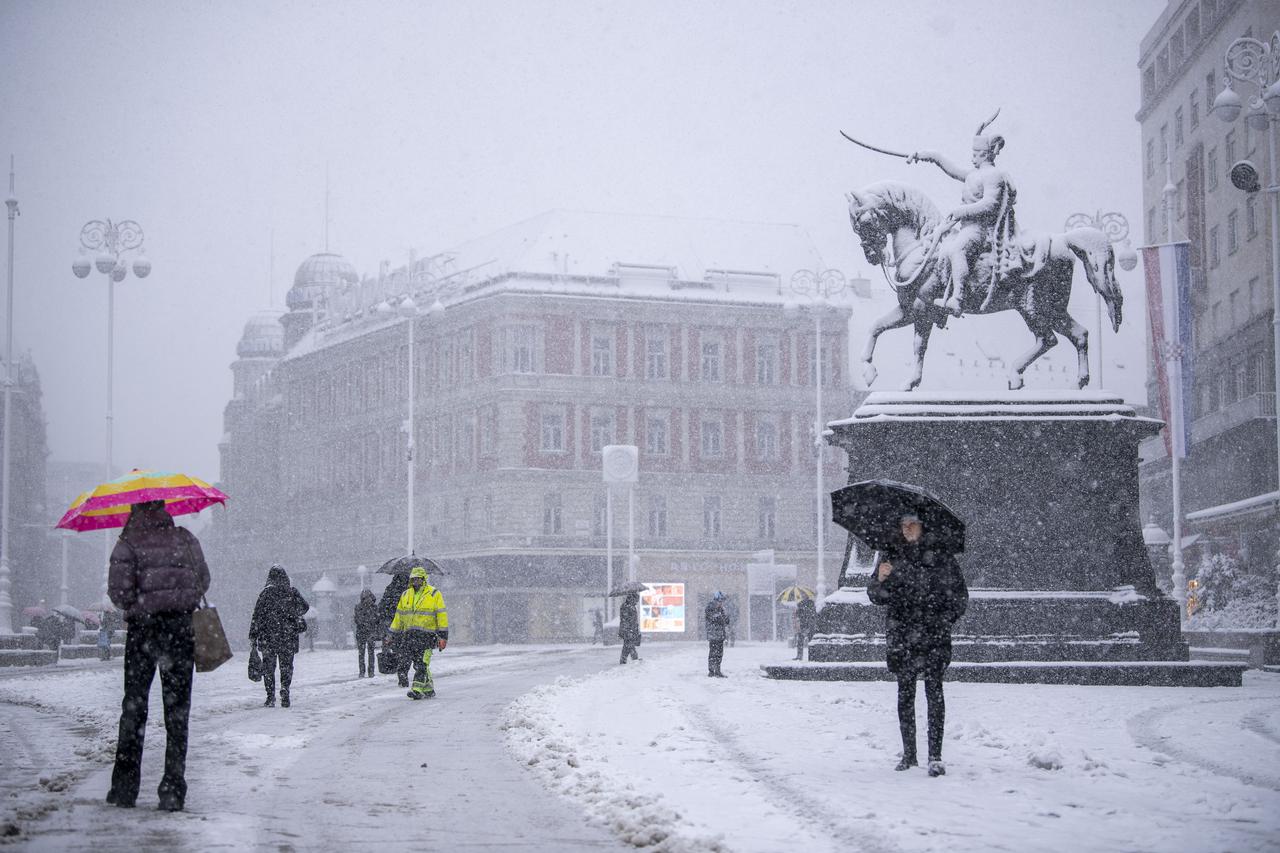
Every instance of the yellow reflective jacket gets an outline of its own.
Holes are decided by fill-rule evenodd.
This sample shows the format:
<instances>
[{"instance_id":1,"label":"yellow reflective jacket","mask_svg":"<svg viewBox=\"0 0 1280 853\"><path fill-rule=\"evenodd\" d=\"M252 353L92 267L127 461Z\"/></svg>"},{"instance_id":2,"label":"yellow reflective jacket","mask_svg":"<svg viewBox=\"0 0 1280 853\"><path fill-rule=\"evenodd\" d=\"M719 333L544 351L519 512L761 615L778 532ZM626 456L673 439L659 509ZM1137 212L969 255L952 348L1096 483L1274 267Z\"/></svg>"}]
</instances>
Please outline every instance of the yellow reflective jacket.
<instances>
[{"instance_id":1,"label":"yellow reflective jacket","mask_svg":"<svg viewBox=\"0 0 1280 853\"><path fill-rule=\"evenodd\" d=\"M448 618L442 595L436 588L424 583L416 593L411 585L400 597L390 628L392 633L413 632L433 633L444 640L448 637Z\"/></svg>"}]
</instances>

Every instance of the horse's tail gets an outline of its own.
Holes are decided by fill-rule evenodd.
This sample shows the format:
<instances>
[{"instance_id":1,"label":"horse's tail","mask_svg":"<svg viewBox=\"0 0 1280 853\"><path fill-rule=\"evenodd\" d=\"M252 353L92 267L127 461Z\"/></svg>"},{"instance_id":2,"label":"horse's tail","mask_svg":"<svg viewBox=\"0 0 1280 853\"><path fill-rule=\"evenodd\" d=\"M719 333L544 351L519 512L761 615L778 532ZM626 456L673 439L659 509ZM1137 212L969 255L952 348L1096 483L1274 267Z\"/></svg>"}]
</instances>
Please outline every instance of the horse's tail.
<instances>
[{"instance_id":1,"label":"horse's tail","mask_svg":"<svg viewBox=\"0 0 1280 853\"><path fill-rule=\"evenodd\" d=\"M1114 273L1115 259L1111 243L1101 231L1095 228L1085 227L1070 230L1063 235L1065 243L1082 263L1088 280L1095 292L1100 295L1106 305L1113 330L1118 332L1122 319L1123 296Z\"/></svg>"}]
</instances>

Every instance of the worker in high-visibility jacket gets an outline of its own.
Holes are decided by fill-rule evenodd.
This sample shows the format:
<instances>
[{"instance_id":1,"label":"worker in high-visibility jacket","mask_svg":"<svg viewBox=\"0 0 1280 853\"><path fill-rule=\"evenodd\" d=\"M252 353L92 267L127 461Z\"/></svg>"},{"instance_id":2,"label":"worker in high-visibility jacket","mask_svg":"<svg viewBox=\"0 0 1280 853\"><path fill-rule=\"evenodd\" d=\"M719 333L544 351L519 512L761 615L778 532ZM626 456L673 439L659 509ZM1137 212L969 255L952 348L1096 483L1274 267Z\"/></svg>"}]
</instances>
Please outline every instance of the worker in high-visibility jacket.
<instances>
[{"instance_id":1,"label":"worker in high-visibility jacket","mask_svg":"<svg viewBox=\"0 0 1280 853\"><path fill-rule=\"evenodd\" d=\"M398 641L399 653L409 656L414 666L414 678L407 697L415 700L434 697L435 693L430 671L431 658L435 650L444 651L448 637L448 617L441 593L427 582L428 576L425 568L419 566L412 569L409 576L410 585L400 597L390 628L390 633L386 645L391 645L393 635Z\"/></svg>"}]
</instances>

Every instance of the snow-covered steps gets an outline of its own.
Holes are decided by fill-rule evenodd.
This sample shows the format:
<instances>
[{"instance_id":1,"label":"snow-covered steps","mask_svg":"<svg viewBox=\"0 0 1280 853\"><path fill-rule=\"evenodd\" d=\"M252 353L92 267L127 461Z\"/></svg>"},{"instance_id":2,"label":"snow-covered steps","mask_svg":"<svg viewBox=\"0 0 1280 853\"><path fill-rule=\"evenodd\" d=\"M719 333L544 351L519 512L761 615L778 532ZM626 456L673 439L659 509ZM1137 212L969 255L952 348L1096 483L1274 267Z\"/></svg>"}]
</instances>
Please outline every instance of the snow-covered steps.
<instances>
[{"instance_id":1,"label":"snow-covered steps","mask_svg":"<svg viewBox=\"0 0 1280 853\"><path fill-rule=\"evenodd\" d=\"M952 662L944 680L991 683L1188 687L1240 687L1244 672L1250 667L1245 663L1190 661L1119 662L1035 661L1002 661L998 662ZM894 677L882 662L792 662L761 667L769 678L784 680L829 681L892 681Z\"/></svg>"},{"instance_id":2,"label":"snow-covered steps","mask_svg":"<svg viewBox=\"0 0 1280 853\"><path fill-rule=\"evenodd\" d=\"M58 657L56 652L42 648L34 634L7 634L0 636L0 667L27 666L40 666L56 664Z\"/></svg>"}]
</instances>

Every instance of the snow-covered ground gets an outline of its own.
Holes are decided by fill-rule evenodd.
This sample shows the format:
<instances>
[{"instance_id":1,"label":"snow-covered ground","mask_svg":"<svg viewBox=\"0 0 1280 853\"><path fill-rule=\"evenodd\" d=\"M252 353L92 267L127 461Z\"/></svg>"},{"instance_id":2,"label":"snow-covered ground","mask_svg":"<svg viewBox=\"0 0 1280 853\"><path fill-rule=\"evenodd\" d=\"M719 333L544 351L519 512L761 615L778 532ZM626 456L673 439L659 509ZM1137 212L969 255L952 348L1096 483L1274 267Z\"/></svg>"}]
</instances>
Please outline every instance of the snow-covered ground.
<instances>
[{"instance_id":1,"label":"snow-covered ground","mask_svg":"<svg viewBox=\"0 0 1280 853\"><path fill-rule=\"evenodd\" d=\"M506 716L511 749L559 791L631 843L668 850L1063 851L1235 851L1280 849L1280 675L1249 672L1243 688L1198 689L947 684L946 777L929 779L923 769L894 773L899 750L893 683L780 682L762 678L758 666L788 657L780 646L744 645L726 651L726 680L706 678L705 646L644 647L652 660L539 688L515 703ZM924 700L918 691L920 751L924 755Z\"/></svg>"},{"instance_id":2,"label":"snow-covered ground","mask_svg":"<svg viewBox=\"0 0 1280 853\"><path fill-rule=\"evenodd\" d=\"M238 849L390 851L432 849L739 851L987 851L1239 851L1280 849L1280 675L1250 672L1242 689L1161 689L948 684L947 777L892 772L898 751L893 684L777 682L762 678L758 665L790 657L782 645L739 645L726 651L726 680L705 677L705 644L645 643L642 663L617 667L617 647L453 647L435 659L439 700L411 703L389 677L355 680L353 652L300 654L292 709L261 708L261 687L244 679L242 656L213 674L196 676L186 814L153 810L164 741L158 691L153 697L139 809L122 810L104 806L120 693L120 663L79 662L50 669L0 672L0 843L31 850Z\"/></svg>"}]
</instances>

